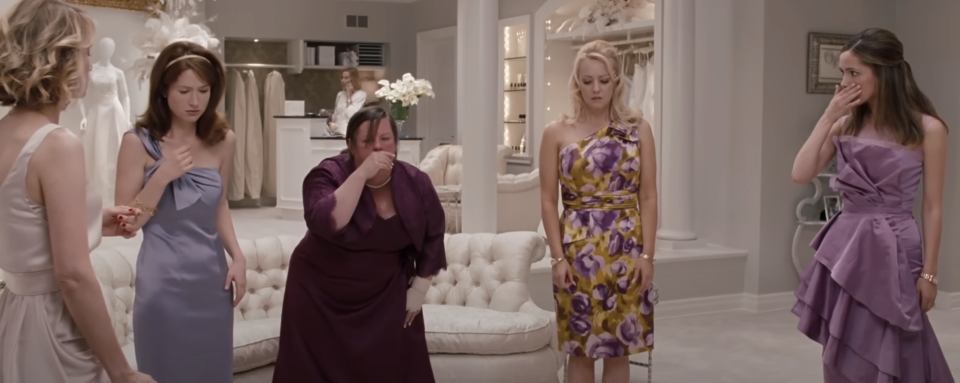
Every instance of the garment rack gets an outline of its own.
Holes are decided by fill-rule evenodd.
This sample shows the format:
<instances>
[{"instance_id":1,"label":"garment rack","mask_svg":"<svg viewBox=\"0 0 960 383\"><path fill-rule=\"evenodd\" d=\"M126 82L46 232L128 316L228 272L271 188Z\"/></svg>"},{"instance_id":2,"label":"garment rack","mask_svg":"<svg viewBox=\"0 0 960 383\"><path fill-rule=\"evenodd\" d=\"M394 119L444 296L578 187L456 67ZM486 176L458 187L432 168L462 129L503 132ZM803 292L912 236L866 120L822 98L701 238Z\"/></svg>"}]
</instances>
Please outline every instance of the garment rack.
<instances>
[{"instance_id":1,"label":"garment rack","mask_svg":"<svg viewBox=\"0 0 960 383\"><path fill-rule=\"evenodd\" d=\"M239 68L294 68L294 65L282 64L273 64L251 63L229 63L224 65L226 67Z\"/></svg>"},{"instance_id":2,"label":"garment rack","mask_svg":"<svg viewBox=\"0 0 960 383\"><path fill-rule=\"evenodd\" d=\"M645 43L651 43L651 46L654 41L654 37L646 37L642 38L632 39L616 41L611 41L610 44L615 46L636 44ZM583 47L586 44L579 44L571 46L572 49L577 50Z\"/></svg>"}]
</instances>

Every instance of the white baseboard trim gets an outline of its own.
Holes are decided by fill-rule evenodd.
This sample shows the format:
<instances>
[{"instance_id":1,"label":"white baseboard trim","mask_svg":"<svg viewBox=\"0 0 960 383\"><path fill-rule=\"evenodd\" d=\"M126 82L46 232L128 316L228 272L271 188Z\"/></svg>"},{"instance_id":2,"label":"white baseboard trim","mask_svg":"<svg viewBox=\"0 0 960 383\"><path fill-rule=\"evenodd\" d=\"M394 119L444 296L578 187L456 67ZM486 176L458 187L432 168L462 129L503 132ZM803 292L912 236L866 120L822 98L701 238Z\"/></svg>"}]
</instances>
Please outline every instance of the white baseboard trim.
<instances>
[{"instance_id":1,"label":"white baseboard trim","mask_svg":"<svg viewBox=\"0 0 960 383\"><path fill-rule=\"evenodd\" d=\"M663 301L658 303L655 311L658 318L673 318L702 315L730 311L744 311L756 313L791 309L796 301L793 291L787 292L759 295L746 293Z\"/></svg>"},{"instance_id":2,"label":"white baseboard trim","mask_svg":"<svg viewBox=\"0 0 960 383\"><path fill-rule=\"evenodd\" d=\"M797 300L793 291L760 295L745 293L743 295L743 308L748 311L755 313L783 310L788 310L793 307Z\"/></svg>"},{"instance_id":3,"label":"white baseboard trim","mask_svg":"<svg viewBox=\"0 0 960 383\"><path fill-rule=\"evenodd\" d=\"M960 310L960 292L948 293L950 292L939 291L936 298L935 309L942 310Z\"/></svg>"},{"instance_id":4,"label":"white baseboard trim","mask_svg":"<svg viewBox=\"0 0 960 383\"><path fill-rule=\"evenodd\" d=\"M683 299L662 301L658 303L655 309L655 314L657 318L672 318L701 315L743 309L743 294L737 294Z\"/></svg>"}]
</instances>

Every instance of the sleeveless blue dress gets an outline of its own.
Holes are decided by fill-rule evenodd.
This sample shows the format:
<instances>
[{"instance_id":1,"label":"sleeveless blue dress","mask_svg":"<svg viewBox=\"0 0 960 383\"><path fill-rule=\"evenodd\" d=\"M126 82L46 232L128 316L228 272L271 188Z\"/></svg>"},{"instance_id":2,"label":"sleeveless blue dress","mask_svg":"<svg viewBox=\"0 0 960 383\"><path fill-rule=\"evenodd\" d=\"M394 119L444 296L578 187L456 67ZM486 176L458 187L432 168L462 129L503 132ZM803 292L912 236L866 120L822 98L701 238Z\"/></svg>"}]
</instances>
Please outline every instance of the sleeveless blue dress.
<instances>
[{"instance_id":1,"label":"sleeveless blue dress","mask_svg":"<svg viewBox=\"0 0 960 383\"><path fill-rule=\"evenodd\" d=\"M233 323L232 290L223 289L228 269L224 248L217 231L216 218L223 190L219 170L210 168L195 168L167 186L157 206L157 212L142 229L143 239L137 262L133 319L134 340L138 370L150 375L159 383L232 383ZM150 156L157 161L145 171L144 185L163 163L160 145L143 129L136 128L127 134L137 134Z\"/></svg>"}]
</instances>

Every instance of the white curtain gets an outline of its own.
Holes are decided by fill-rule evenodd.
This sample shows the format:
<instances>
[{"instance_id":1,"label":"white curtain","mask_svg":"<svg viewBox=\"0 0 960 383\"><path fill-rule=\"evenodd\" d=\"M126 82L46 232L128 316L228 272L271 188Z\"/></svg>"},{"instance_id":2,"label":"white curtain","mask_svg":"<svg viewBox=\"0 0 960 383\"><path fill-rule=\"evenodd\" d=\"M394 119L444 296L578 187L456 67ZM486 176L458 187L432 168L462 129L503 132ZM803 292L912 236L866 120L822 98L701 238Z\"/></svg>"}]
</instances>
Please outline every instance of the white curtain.
<instances>
[{"instance_id":1,"label":"white curtain","mask_svg":"<svg viewBox=\"0 0 960 383\"><path fill-rule=\"evenodd\" d=\"M263 155L263 179L262 196L266 198L277 198L276 170L277 162L276 137L276 120L274 116L284 114L285 96L285 85L281 73L274 71L267 76L264 88Z\"/></svg>"},{"instance_id":2,"label":"white curtain","mask_svg":"<svg viewBox=\"0 0 960 383\"><path fill-rule=\"evenodd\" d=\"M231 71L231 80L234 86L228 87L227 98L227 102L230 106L229 121L234 132L236 144L229 185L224 185L228 190L227 199L233 201L238 201L244 199L245 139L246 135L247 107L247 100L245 84L242 75L236 71Z\"/></svg>"},{"instance_id":3,"label":"white curtain","mask_svg":"<svg viewBox=\"0 0 960 383\"><path fill-rule=\"evenodd\" d=\"M262 121L260 112L259 91L254 73L251 71L247 73L246 92L246 121L247 125L245 134L244 175L245 193L252 199L259 199L262 187L263 175L263 132Z\"/></svg>"}]
</instances>

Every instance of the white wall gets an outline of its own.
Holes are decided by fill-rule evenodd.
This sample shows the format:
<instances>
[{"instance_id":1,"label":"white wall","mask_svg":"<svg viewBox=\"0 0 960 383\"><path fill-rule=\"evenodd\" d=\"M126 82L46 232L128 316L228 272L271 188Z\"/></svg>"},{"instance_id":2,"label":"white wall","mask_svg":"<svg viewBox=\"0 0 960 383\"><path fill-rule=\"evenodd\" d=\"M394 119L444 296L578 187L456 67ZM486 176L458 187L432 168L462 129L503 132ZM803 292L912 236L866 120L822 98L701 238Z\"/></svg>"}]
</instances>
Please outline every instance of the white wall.
<instances>
[{"instance_id":1,"label":"white wall","mask_svg":"<svg viewBox=\"0 0 960 383\"><path fill-rule=\"evenodd\" d=\"M726 228L733 212L728 203L718 202L727 200L730 194L731 174L736 168L731 166L729 161L734 141L733 130L733 98L728 94L735 84L732 78L734 71L734 58L733 3L747 0L697 0L695 18L696 23L695 38L695 78L694 121L695 125L693 154L695 187L694 192L695 230L699 237L713 244L730 245Z\"/></svg>"},{"instance_id":2,"label":"white wall","mask_svg":"<svg viewBox=\"0 0 960 383\"><path fill-rule=\"evenodd\" d=\"M761 212L759 204L761 193L761 148L763 133L763 114L764 96L763 92L764 64L764 0L731 0L733 4L732 11L732 37L728 44L719 45L731 51L733 59L729 92L731 103L730 149L726 161L719 157L718 162L728 162L729 166L722 176L729 177L725 188L717 189L726 197L711 199L729 207L725 212L714 212L722 215L711 216L696 212L696 222L725 222L726 245L749 251L745 274L745 291L758 295L761 259L760 244ZM696 175L695 188L711 189L711 185L706 185L701 182L705 175L699 170L703 162L697 161L695 169ZM710 203L711 198L703 192L694 195L699 203ZM699 129L694 142L701 143ZM716 235L710 230L706 230L705 235ZM698 160L707 156L697 156Z\"/></svg>"},{"instance_id":3,"label":"white wall","mask_svg":"<svg viewBox=\"0 0 960 383\"><path fill-rule=\"evenodd\" d=\"M822 32L854 34L868 27L881 27L894 30L896 8L893 0L810 0L802 2L786 1L767 1L764 8L764 54L763 85L761 181L760 207L761 211L758 294L794 290L799 280L790 258L792 238L796 225L795 209L799 200L813 194L812 186L797 186L792 181L790 175L794 158L831 99L831 95L806 93L807 32Z\"/></svg>"}]
</instances>

